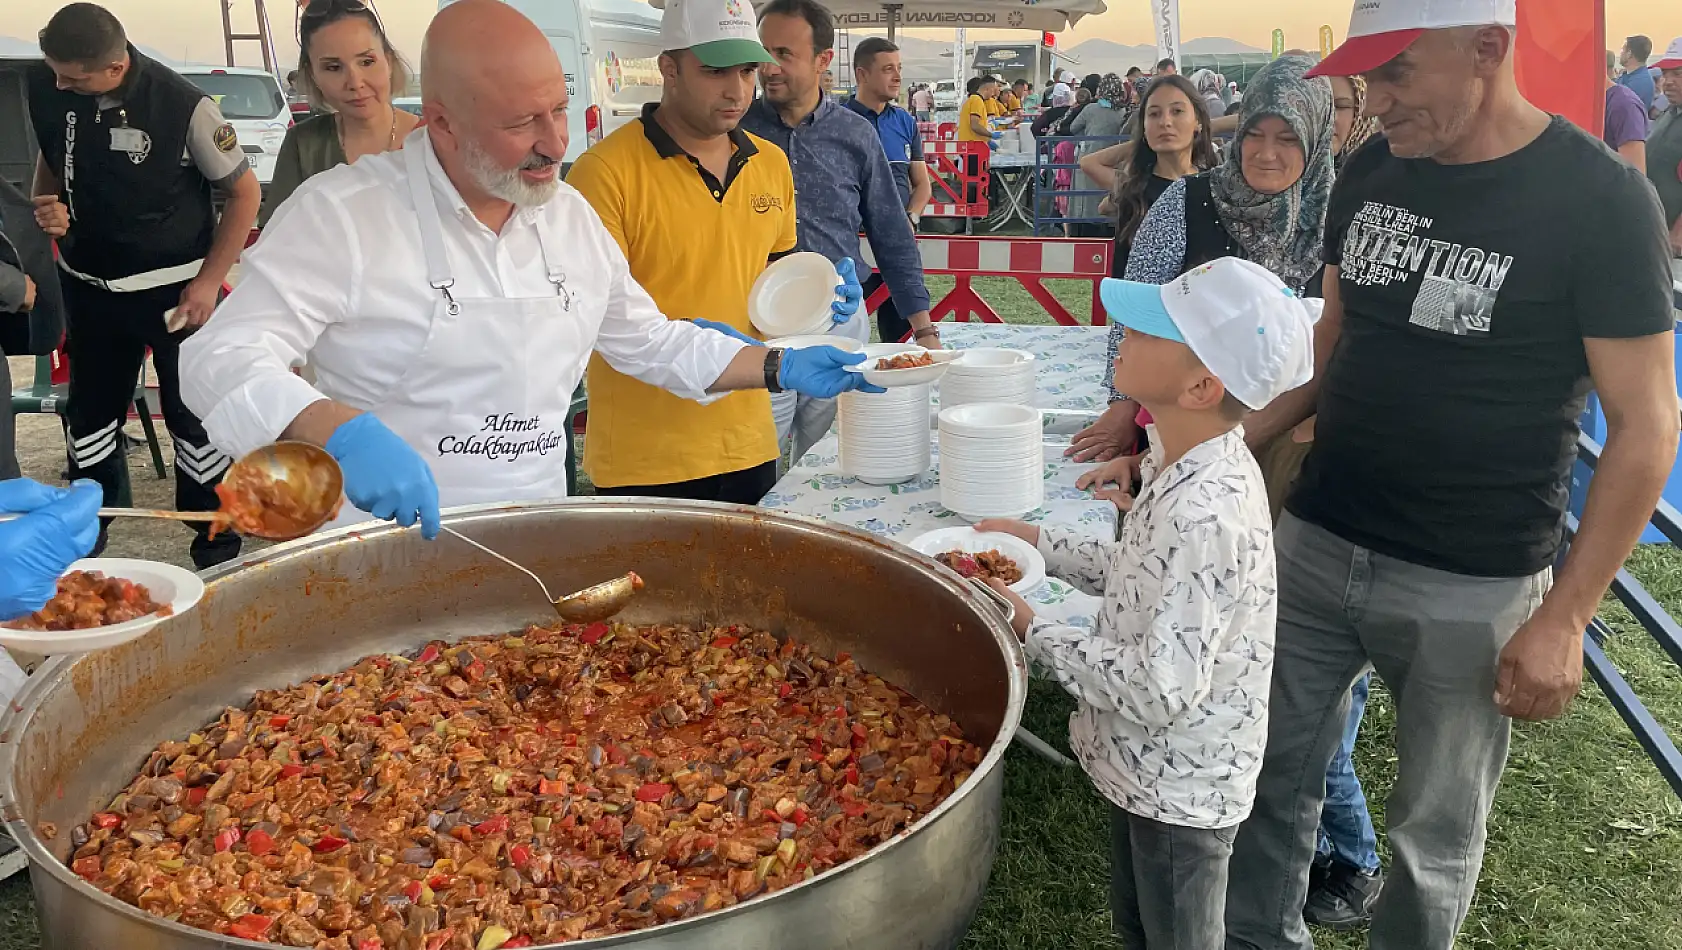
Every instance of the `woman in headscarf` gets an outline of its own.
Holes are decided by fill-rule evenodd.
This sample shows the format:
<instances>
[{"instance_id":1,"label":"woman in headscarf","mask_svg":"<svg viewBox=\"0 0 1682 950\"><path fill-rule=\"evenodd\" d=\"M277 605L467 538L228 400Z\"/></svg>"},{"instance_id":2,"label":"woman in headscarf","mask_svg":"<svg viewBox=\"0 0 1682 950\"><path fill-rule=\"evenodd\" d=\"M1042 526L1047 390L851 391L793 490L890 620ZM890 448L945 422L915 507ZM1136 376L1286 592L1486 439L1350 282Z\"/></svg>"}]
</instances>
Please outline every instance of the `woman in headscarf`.
<instances>
[{"instance_id":1,"label":"woman in headscarf","mask_svg":"<svg viewBox=\"0 0 1682 950\"><path fill-rule=\"evenodd\" d=\"M1079 137L1115 137L1121 134L1129 118L1127 87L1122 77L1112 72L1103 76L1098 87L1098 98L1093 106L1084 110L1071 125L1070 134ZM1098 218L1102 195L1095 194L1090 196L1070 196L1067 216L1071 218ZM1107 236L1112 229L1108 224L1088 222L1074 222L1069 225L1070 235L1078 237ZM1077 191L1099 191L1101 187L1084 173L1077 171L1073 177L1073 189ZM1112 143L1079 142L1074 148L1074 160L1094 152Z\"/></svg>"},{"instance_id":2,"label":"woman in headscarf","mask_svg":"<svg viewBox=\"0 0 1682 950\"><path fill-rule=\"evenodd\" d=\"M1041 113L1030 125L1035 136L1039 137L1051 134L1051 130L1073 106L1074 96L1068 84L1058 83L1049 95L1050 106Z\"/></svg>"},{"instance_id":3,"label":"woman in headscarf","mask_svg":"<svg viewBox=\"0 0 1682 950\"><path fill-rule=\"evenodd\" d=\"M1222 98L1222 79L1211 69L1205 68L1195 72L1191 78L1199 94L1203 99L1211 115L1225 115L1226 104Z\"/></svg>"},{"instance_id":4,"label":"woman in headscarf","mask_svg":"<svg viewBox=\"0 0 1682 950\"><path fill-rule=\"evenodd\" d=\"M1333 115L1331 86L1325 78L1304 78L1313 63L1308 57L1287 55L1269 63L1253 79L1244 97L1237 138L1220 167L1175 181L1152 206L1136 234L1126 270L1127 280L1165 284L1187 271L1221 257L1238 256L1266 267L1291 287L1301 291L1320 268L1324 222L1333 175ZM1136 420L1138 405L1113 388L1113 364L1106 374L1111 406L1098 421L1075 436L1087 457L1102 461L1132 452L1144 420ZM1103 478L1107 473L1101 470L1082 479ZM1112 344L1122 331L1112 324Z\"/></svg>"}]
</instances>

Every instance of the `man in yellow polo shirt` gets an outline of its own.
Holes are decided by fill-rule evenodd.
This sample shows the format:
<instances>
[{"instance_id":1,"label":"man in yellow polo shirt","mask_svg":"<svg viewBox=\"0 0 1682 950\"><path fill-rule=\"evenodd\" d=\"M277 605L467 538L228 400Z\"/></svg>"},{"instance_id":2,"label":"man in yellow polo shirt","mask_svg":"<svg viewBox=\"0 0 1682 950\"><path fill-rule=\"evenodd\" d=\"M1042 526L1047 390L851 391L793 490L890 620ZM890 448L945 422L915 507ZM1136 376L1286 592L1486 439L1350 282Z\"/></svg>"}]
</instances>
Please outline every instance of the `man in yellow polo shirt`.
<instances>
[{"instance_id":1,"label":"man in yellow polo shirt","mask_svg":"<svg viewBox=\"0 0 1682 950\"><path fill-rule=\"evenodd\" d=\"M969 80L967 87L968 94L960 113L957 132L959 141L993 141L995 137L988 125L990 112L987 104L990 96L997 88L996 82L990 77L976 77Z\"/></svg>"},{"instance_id":2,"label":"man in yellow polo shirt","mask_svg":"<svg viewBox=\"0 0 1682 950\"><path fill-rule=\"evenodd\" d=\"M581 155L568 176L624 250L632 275L668 317L716 320L748 340L747 298L753 282L769 261L794 250L797 240L793 176L786 156L773 145L736 128L754 96L758 63L773 61L758 40L751 6L740 0L667 0L662 20L660 67L665 81L661 103L646 106L639 122L629 123ZM703 404L682 399L618 372L599 357L591 357L587 379L591 407L582 466L601 494L648 495L753 504L774 485L780 451L766 391L737 392ZM837 323L854 318L863 297L855 276L838 289L845 299L834 306Z\"/></svg>"}]
</instances>

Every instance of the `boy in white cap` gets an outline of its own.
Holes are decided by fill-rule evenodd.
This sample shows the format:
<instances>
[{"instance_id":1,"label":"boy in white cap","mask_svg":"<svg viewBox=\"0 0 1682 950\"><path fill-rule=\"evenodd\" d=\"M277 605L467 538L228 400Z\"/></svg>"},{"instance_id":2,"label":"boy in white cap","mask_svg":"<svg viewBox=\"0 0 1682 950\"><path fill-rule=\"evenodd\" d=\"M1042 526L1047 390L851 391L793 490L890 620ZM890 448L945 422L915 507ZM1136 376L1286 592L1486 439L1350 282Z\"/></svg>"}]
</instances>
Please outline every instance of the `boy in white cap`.
<instances>
[{"instance_id":1,"label":"boy in white cap","mask_svg":"<svg viewBox=\"0 0 1682 950\"><path fill-rule=\"evenodd\" d=\"M1274 641L1276 587L1270 511L1261 472L1244 442L1243 418L1312 378L1314 325L1321 302L1300 299L1269 271L1248 261L1224 257L1162 286L1105 279L1100 294L1109 317L1127 329L1116 363L1117 380L1154 416L1151 455L1141 465L1142 486L1114 542L1014 521L984 520L978 530L1007 532L1038 546L1051 572L1105 599L1095 632L1039 620L1015 594L1016 626L1030 657L1048 669L1080 703L1070 722L1071 744L1099 791L1112 803L1112 905L1117 933L1126 947L1219 950L1224 944L1228 860L1239 824L1250 812L1267 733L1267 707Z\"/></svg>"}]
</instances>

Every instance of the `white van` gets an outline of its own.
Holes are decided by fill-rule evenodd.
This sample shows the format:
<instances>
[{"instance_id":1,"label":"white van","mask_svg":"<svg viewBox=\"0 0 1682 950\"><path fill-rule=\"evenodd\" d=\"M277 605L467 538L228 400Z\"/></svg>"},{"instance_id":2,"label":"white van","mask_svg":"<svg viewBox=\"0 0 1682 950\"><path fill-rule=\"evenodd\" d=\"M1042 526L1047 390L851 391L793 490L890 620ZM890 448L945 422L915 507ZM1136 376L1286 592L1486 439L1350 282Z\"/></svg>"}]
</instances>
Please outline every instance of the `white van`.
<instances>
[{"instance_id":1,"label":"white van","mask_svg":"<svg viewBox=\"0 0 1682 950\"><path fill-rule=\"evenodd\" d=\"M260 69L237 67L185 65L173 68L218 102L223 115L233 126L248 162L262 185L268 185L272 179L277 158L287 129L293 123L290 106L276 76Z\"/></svg>"},{"instance_id":2,"label":"white van","mask_svg":"<svg viewBox=\"0 0 1682 950\"><path fill-rule=\"evenodd\" d=\"M566 72L569 97L569 148L562 164L569 166L584 150L608 134L639 116L644 103L659 102L663 83L658 69L660 12L637 0L504 0L538 25L553 45ZM442 0L440 9L454 1Z\"/></svg>"}]
</instances>

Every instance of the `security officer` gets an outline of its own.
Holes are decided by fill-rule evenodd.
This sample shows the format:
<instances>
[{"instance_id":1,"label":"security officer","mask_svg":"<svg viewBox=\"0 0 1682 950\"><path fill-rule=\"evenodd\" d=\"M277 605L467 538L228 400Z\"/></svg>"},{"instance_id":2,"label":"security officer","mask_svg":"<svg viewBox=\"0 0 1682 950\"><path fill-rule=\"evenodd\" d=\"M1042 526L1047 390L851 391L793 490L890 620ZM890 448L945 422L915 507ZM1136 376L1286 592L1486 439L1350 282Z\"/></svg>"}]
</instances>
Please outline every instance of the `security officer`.
<instances>
[{"instance_id":1,"label":"security officer","mask_svg":"<svg viewBox=\"0 0 1682 950\"><path fill-rule=\"evenodd\" d=\"M71 477L98 480L110 505L129 504L129 484L121 431L147 347L157 370L165 421L175 443L176 505L181 510L213 510L217 504L214 488L232 460L212 447L200 422L181 402L177 375L179 342L209 317L255 219L262 195L232 129L209 96L183 78L136 51L113 14L92 3L73 3L58 11L39 35L45 62L30 70L26 84L30 114L42 150L33 184L36 222L58 240L68 323L67 350L70 366L67 438ZM211 541L203 525L192 545L192 560L202 569L238 555L241 540L226 533ZM219 224L213 206L213 185L227 198Z\"/></svg>"}]
</instances>

